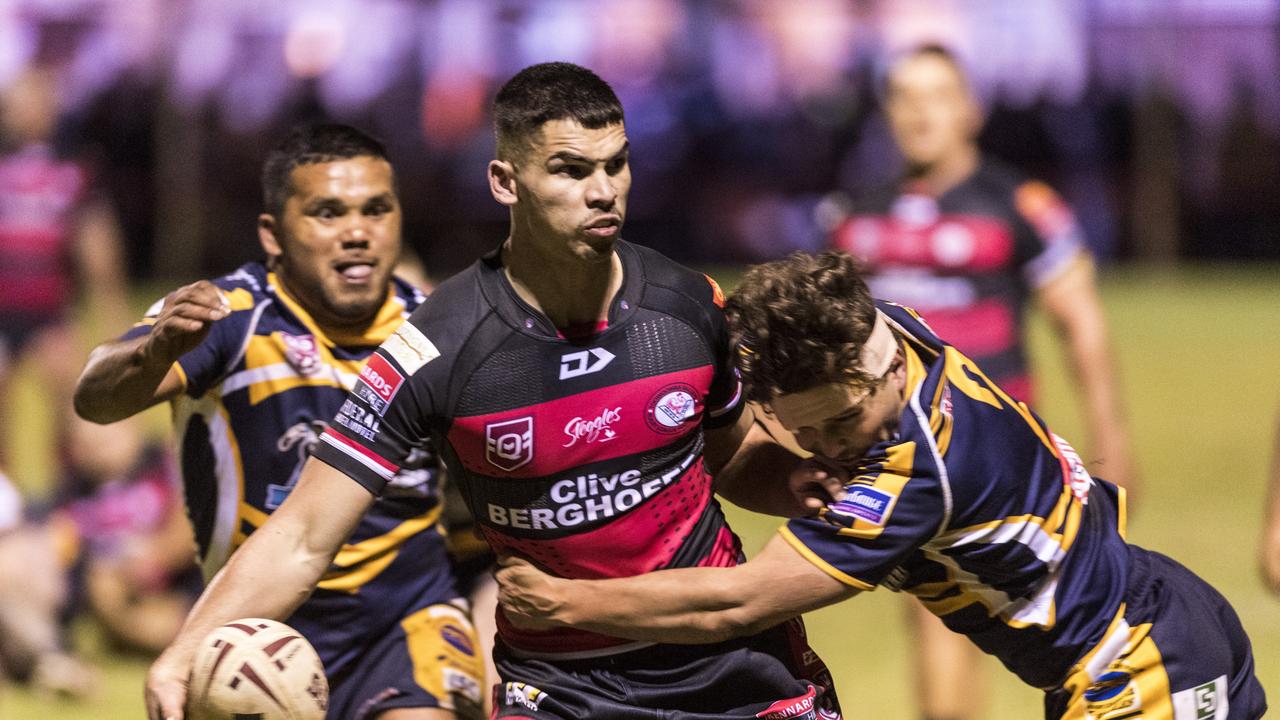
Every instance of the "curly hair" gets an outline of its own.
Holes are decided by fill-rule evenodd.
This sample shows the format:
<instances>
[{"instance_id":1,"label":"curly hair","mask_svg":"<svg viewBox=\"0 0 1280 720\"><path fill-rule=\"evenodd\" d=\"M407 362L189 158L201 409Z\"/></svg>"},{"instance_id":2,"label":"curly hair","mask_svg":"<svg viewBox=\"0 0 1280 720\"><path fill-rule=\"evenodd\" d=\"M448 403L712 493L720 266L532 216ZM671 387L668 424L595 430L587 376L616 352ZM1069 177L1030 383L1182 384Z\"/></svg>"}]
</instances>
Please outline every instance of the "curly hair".
<instances>
[{"instance_id":1,"label":"curly hair","mask_svg":"<svg viewBox=\"0 0 1280 720\"><path fill-rule=\"evenodd\" d=\"M736 362L749 399L766 404L778 394L800 392L825 383L843 382L870 387L877 379L859 369L860 352L872 332L876 309L858 263L845 252L828 251L813 255L797 252L781 260L750 267L726 306L731 340L736 350Z\"/></svg>"}]
</instances>

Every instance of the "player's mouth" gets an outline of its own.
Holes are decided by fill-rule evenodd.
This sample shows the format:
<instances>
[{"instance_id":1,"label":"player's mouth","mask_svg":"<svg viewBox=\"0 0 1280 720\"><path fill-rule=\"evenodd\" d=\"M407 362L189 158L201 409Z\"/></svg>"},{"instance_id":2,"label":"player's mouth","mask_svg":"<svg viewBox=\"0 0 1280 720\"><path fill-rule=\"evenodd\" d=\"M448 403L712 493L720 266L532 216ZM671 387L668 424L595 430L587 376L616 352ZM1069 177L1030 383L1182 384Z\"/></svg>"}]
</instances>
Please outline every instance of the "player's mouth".
<instances>
[{"instance_id":1,"label":"player's mouth","mask_svg":"<svg viewBox=\"0 0 1280 720\"><path fill-rule=\"evenodd\" d=\"M374 278L374 272L377 262L372 260L347 260L335 263L334 268L347 284L364 286L372 283Z\"/></svg>"},{"instance_id":2,"label":"player's mouth","mask_svg":"<svg viewBox=\"0 0 1280 720\"><path fill-rule=\"evenodd\" d=\"M609 238L616 237L620 229L622 222L621 216L616 215L607 215L596 219L585 226L584 230L589 236L600 238Z\"/></svg>"}]
</instances>

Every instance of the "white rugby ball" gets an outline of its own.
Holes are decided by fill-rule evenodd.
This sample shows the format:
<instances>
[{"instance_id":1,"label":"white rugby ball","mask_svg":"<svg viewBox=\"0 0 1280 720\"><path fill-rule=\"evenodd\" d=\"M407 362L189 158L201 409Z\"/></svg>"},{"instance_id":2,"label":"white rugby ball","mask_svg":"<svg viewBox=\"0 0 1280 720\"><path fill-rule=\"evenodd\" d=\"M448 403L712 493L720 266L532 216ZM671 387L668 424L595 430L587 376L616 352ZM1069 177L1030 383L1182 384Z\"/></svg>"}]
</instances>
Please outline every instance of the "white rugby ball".
<instances>
[{"instance_id":1,"label":"white rugby ball","mask_svg":"<svg viewBox=\"0 0 1280 720\"><path fill-rule=\"evenodd\" d=\"M194 659L188 694L188 717L192 720L236 720L242 718L261 720L324 720L328 704L328 687L322 663L312 645L290 626L273 620L256 618L245 618L228 623L212 631L203 639Z\"/></svg>"}]
</instances>

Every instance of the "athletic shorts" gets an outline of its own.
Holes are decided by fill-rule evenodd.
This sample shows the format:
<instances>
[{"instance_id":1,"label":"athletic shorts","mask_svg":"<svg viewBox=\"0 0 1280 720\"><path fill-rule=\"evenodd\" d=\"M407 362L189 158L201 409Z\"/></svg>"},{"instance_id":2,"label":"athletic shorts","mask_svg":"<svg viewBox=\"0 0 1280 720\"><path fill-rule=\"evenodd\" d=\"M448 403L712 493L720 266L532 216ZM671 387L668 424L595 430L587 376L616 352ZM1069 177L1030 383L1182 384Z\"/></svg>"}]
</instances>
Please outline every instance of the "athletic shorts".
<instances>
[{"instance_id":1,"label":"athletic shorts","mask_svg":"<svg viewBox=\"0 0 1280 720\"><path fill-rule=\"evenodd\" d=\"M432 530L414 535L387 566L353 592L320 588L287 621L312 643L324 665L330 688L330 720L365 720L389 709L412 707L451 709L461 718L479 718L486 685L481 647L470 619L468 603L462 597L441 536Z\"/></svg>"},{"instance_id":2,"label":"athletic shorts","mask_svg":"<svg viewBox=\"0 0 1280 720\"><path fill-rule=\"evenodd\" d=\"M1046 718L1068 720L1251 720L1262 717L1266 709L1263 690L1255 675L1250 643L1234 610L1222 595L1181 564L1161 554L1130 546L1130 575L1122 618L1117 618L1100 644L1077 665L1061 688L1046 695Z\"/></svg>"},{"instance_id":3,"label":"athletic shorts","mask_svg":"<svg viewBox=\"0 0 1280 720\"><path fill-rule=\"evenodd\" d=\"M572 661L521 658L514 655L499 639L494 658L502 681L495 688L495 718L541 720L577 720L581 718L607 718L611 720L709 720L715 719L838 720L841 716L829 672L804 639L802 621L794 619L754 636L711 645L658 645L616 655Z\"/></svg>"}]
</instances>

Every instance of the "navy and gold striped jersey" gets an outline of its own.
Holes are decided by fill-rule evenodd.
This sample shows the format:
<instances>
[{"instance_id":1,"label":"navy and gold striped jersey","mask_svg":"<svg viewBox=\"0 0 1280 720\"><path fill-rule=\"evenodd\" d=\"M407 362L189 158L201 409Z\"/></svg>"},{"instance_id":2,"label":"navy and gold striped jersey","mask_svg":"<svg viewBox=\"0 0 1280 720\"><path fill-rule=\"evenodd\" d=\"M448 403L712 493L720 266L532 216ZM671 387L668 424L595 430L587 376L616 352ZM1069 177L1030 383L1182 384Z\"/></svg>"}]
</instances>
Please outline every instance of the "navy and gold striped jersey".
<instances>
[{"instance_id":1,"label":"navy and gold striped jersey","mask_svg":"<svg viewBox=\"0 0 1280 720\"><path fill-rule=\"evenodd\" d=\"M817 517L792 520L780 530L787 541L814 564L851 587L868 590L881 586L913 593L952 630L964 634L1030 685L1047 689L1060 682L1079 658L1099 642L1121 610L1128 568L1123 490L1089 476L1079 456L1023 403L1017 402L989 380L970 359L939 339L911 309L882 302L878 305L901 341L907 365L906 403L895 438L872 447L852 475L845 499L828 505Z\"/></svg>"},{"instance_id":2,"label":"navy and gold striped jersey","mask_svg":"<svg viewBox=\"0 0 1280 720\"><path fill-rule=\"evenodd\" d=\"M211 577L243 541L280 505L293 487L312 447L341 407L369 355L426 298L398 279L370 328L359 336L344 336L322 329L261 263L250 263L214 281L230 302L231 314L214 324L207 338L174 365L184 381L184 392L172 402L187 506L197 539L199 558L206 577ZM420 452L395 478L336 557L310 604L326 596L359 596L387 613L378 622L398 622L397 608L413 601L422 589L451 578L437 521L440 512L434 457ZM163 303L159 303L125 337L147 334ZM351 428L352 432L373 432L367 428Z\"/></svg>"}]
</instances>

